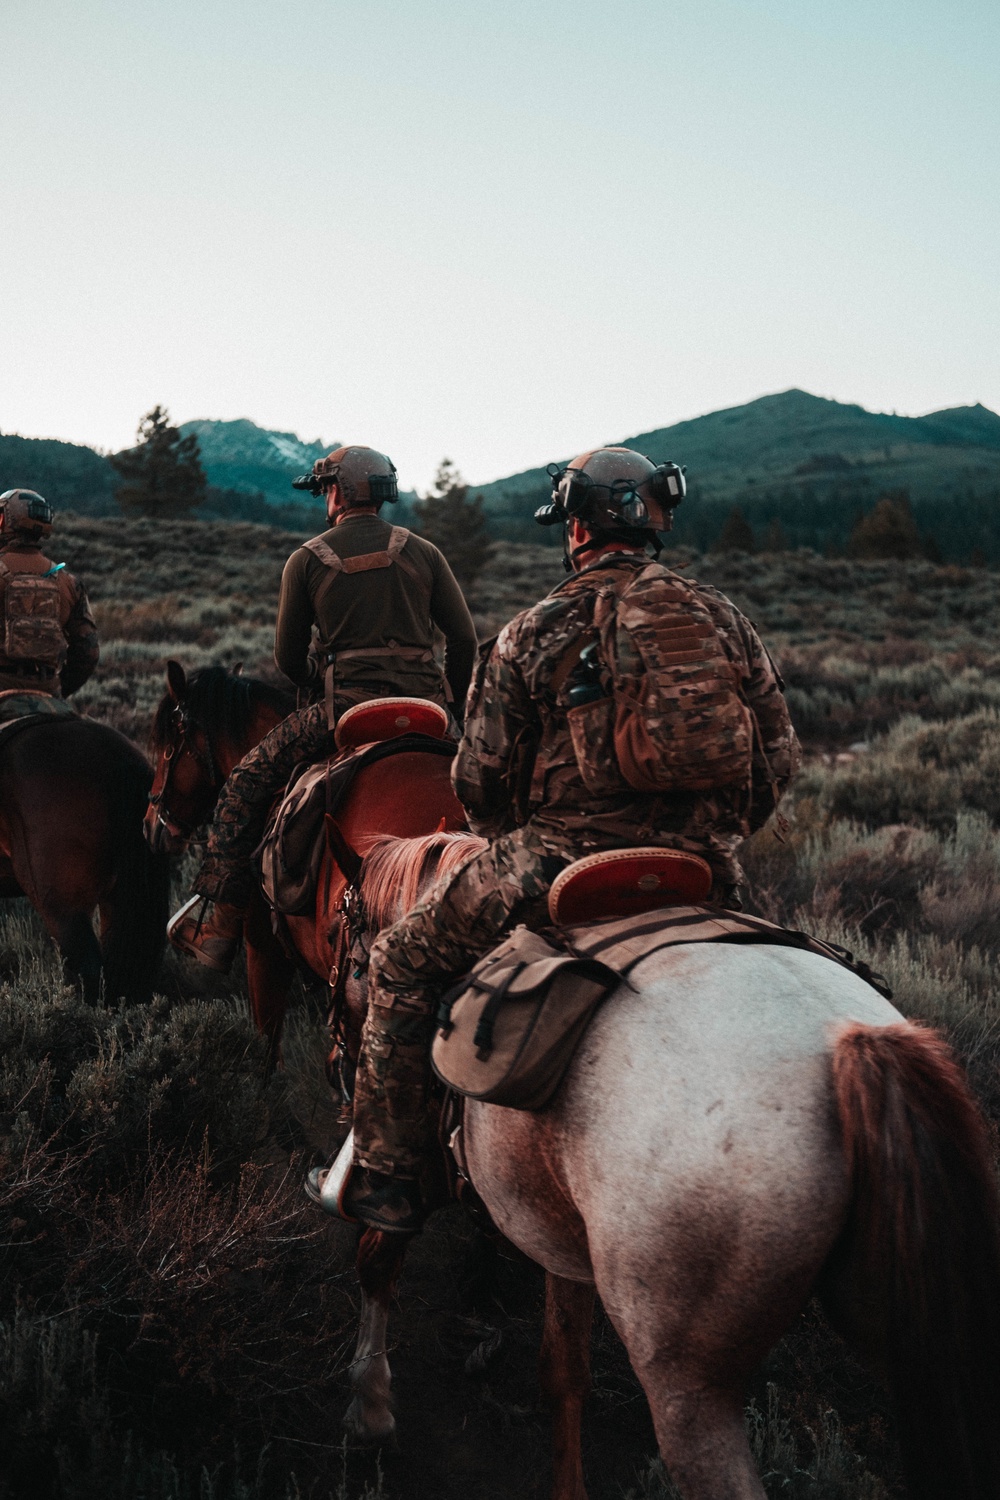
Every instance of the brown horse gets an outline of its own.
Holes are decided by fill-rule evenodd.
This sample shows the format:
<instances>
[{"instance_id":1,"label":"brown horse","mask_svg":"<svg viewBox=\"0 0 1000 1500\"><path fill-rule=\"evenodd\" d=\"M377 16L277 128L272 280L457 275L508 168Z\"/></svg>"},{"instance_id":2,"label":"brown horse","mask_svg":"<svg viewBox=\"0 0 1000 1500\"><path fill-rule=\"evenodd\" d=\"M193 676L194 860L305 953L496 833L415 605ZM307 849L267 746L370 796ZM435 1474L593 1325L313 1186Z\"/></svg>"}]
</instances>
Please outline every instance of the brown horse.
<instances>
[{"instance_id":1,"label":"brown horse","mask_svg":"<svg viewBox=\"0 0 1000 1500\"><path fill-rule=\"evenodd\" d=\"M153 741L158 757L145 823L147 838L153 847L179 853L199 826L208 820L229 772L295 705L291 698L277 689L218 667L203 668L188 678L177 662L168 663L168 689L154 720ZM317 977L329 982L339 950L343 899L350 883L335 853L327 847L319 872L314 913L283 918L290 953L274 934L270 911L260 893L255 895L247 914L245 929L251 1009L257 1025L276 1053L296 961ZM332 844L344 863L347 850L362 856L376 839L388 833L409 837L464 826L464 813L451 788L449 759L441 754L407 750L360 770L337 812Z\"/></svg>"},{"instance_id":2,"label":"brown horse","mask_svg":"<svg viewBox=\"0 0 1000 1500\"><path fill-rule=\"evenodd\" d=\"M555 1414L553 1500L586 1500L580 1445L581 1412L589 1384L589 1332L595 1292L599 1294L647 1395L661 1454L684 1500L765 1500L743 1426L743 1387L750 1374L812 1296L819 1296L831 1321L892 1387L907 1484L912 1500L994 1500L1000 1492L1000 1211L987 1132L958 1067L937 1034L913 1025L854 973L814 954L783 947L715 943L672 947L643 960L598 1012L554 1101L538 1114L467 1101L462 1131L468 1174L499 1230L547 1271L541 1383ZM358 1248L363 1301L347 1425L355 1434L379 1441L393 1434L387 1328L391 1291L408 1238L367 1229ZM370 937L402 915L432 877L459 863L478 841L455 835L378 844L361 868L360 899ZM350 1039L356 1050L366 999L359 965L349 972Z\"/></svg>"},{"instance_id":3,"label":"brown horse","mask_svg":"<svg viewBox=\"0 0 1000 1500\"><path fill-rule=\"evenodd\" d=\"M66 717L26 726L0 747L0 897L26 896L41 916L62 954L68 980L79 984L87 1001L95 1002L103 985L108 998L145 999L151 992L163 949L168 900L169 867L165 857L150 850L143 838L143 816L152 775L145 757L120 733L91 719ZM95 934L91 916L99 911L100 939Z\"/></svg>"}]
</instances>

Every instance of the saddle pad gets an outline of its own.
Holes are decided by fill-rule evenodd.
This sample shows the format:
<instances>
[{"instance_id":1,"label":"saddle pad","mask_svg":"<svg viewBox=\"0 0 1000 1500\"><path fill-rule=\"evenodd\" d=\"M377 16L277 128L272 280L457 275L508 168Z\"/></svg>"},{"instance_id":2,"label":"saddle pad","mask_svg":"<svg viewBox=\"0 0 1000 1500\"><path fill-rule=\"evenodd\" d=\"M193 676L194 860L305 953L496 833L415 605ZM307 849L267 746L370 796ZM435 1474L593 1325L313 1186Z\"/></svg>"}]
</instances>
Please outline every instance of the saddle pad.
<instances>
[{"instance_id":1,"label":"saddle pad","mask_svg":"<svg viewBox=\"0 0 1000 1500\"><path fill-rule=\"evenodd\" d=\"M567 948L578 955L597 958L626 977L641 960L666 947L691 942L755 942L794 947L817 954L853 971L886 999L892 999L892 992L883 978L846 949L797 930L789 929L741 912L691 905L622 919L613 917L594 923L561 929L560 935Z\"/></svg>"},{"instance_id":2,"label":"saddle pad","mask_svg":"<svg viewBox=\"0 0 1000 1500\"><path fill-rule=\"evenodd\" d=\"M359 771L377 761L406 752L418 751L454 758L455 743L412 732L342 753L315 763L303 763L294 772L283 795L273 808L263 839L254 854L264 894L272 910L288 915L300 915L313 911L319 870L326 845L325 816L337 812Z\"/></svg>"},{"instance_id":3,"label":"saddle pad","mask_svg":"<svg viewBox=\"0 0 1000 1500\"><path fill-rule=\"evenodd\" d=\"M16 688L0 691L0 723L4 724L31 715L47 717L76 717L76 711L62 698L36 689Z\"/></svg>"},{"instance_id":4,"label":"saddle pad","mask_svg":"<svg viewBox=\"0 0 1000 1500\"><path fill-rule=\"evenodd\" d=\"M538 933L519 927L442 998L438 1013L439 1028L432 1045L432 1067L439 1078L458 1093L478 1101L527 1110L541 1110L553 1097L598 1006L641 960L664 948L695 942L753 942L790 946L810 951L850 969L888 999L892 995L882 979L846 950L760 919L705 906L689 906Z\"/></svg>"},{"instance_id":5,"label":"saddle pad","mask_svg":"<svg viewBox=\"0 0 1000 1500\"><path fill-rule=\"evenodd\" d=\"M0 692L0 749L14 737L30 727L60 719L80 717L66 701L53 695L31 690L14 689Z\"/></svg>"},{"instance_id":6,"label":"saddle pad","mask_svg":"<svg viewBox=\"0 0 1000 1500\"><path fill-rule=\"evenodd\" d=\"M703 900L709 896L713 882L712 871L706 861L697 855L661 847L637 847L595 853L575 861L559 874L549 891L548 906L550 918L557 925L574 925L610 916L623 917Z\"/></svg>"},{"instance_id":7,"label":"saddle pad","mask_svg":"<svg viewBox=\"0 0 1000 1500\"><path fill-rule=\"evenodd\" d=\"M339 750L353 749L375 742L390 740L408 733L422 733L440 741L447 736L449 725L448 713L441 707L428 699L401 696L367 701L356 705L342 714L337 723L335 740Z\"/></svg>"}]
</instances>

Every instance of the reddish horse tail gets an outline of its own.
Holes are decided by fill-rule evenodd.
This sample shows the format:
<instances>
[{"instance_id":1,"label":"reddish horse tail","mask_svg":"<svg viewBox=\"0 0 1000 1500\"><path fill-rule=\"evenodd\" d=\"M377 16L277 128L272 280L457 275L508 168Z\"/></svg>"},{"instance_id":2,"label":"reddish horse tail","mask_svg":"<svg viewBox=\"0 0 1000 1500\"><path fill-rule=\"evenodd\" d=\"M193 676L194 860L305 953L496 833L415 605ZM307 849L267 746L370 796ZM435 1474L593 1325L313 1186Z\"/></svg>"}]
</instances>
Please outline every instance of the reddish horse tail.
<instances>
[{"instance_id":1,"label":"reddish horse tail","mask_svg":"<svg viewBox=\"0 0 1000 1500\"><path fill-rule=\"evenodd\" d=\"M875 1028L851 1024L836 1039L833 1069L835 1094L853 1190L852 1217L842 1244L847 1256L846 1286L833 1266L838 1291L832 1311L846 1313L850 1334L888 1376L896 1401L898 1428L909 1491L914 1500L994 1500L1000 1492L1000 1208L987 1131L961 1072L945 1043L933 1032L906 1024Z\"/></svg>"}]
</instances>

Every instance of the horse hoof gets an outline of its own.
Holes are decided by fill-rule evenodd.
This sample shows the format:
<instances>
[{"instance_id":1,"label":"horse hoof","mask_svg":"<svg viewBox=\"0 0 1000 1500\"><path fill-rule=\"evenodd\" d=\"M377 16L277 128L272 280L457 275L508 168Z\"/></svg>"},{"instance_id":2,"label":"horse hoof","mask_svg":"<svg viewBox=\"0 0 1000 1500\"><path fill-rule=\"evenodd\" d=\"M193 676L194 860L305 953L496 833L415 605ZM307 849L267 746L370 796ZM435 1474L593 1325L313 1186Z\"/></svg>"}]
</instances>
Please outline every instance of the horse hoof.
<instances>
[{"instance_id":1,"label":"horse hoof","mask_svg":"<svg viewBox=\"0 0 1000 1500\"><path fill-rule=\"evenodd\" d=\"M376 1413L365 1409L364 1403L356 1397L351 1402L344 1415L343 1426L349 1436L358 1442L367 1445L393 1445L396 1440L396 1421L391 1411Z\"/></svg>"}]
</instances>

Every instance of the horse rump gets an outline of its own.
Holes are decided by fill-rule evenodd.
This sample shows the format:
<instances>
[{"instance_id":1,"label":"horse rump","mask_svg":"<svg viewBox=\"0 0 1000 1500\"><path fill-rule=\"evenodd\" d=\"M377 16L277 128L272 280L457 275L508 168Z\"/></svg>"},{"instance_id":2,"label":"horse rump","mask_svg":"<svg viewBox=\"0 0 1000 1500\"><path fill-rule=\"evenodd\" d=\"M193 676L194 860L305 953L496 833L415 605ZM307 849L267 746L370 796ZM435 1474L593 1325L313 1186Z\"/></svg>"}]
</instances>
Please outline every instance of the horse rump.
<instances>
[{"instance_id":1,"label":"horse rump","mask_svg":"<svg viewBox=\"0 0 1000 1500\"><path fill-rule=\"evenodd\" d=\"M852 1023L837 1036L833 1058L834 1093L852 1186L852 1210L833 1273L839 1292L830 1311L846 1315L847 1331L882 1370L894 1394L905 1474L913 1500L994 1500L1000 1492L1000 1209L987 1129L960 1068L943 1039L934 1031L907 1023L877 1028Z\"/></svg>"}]
</instances>

